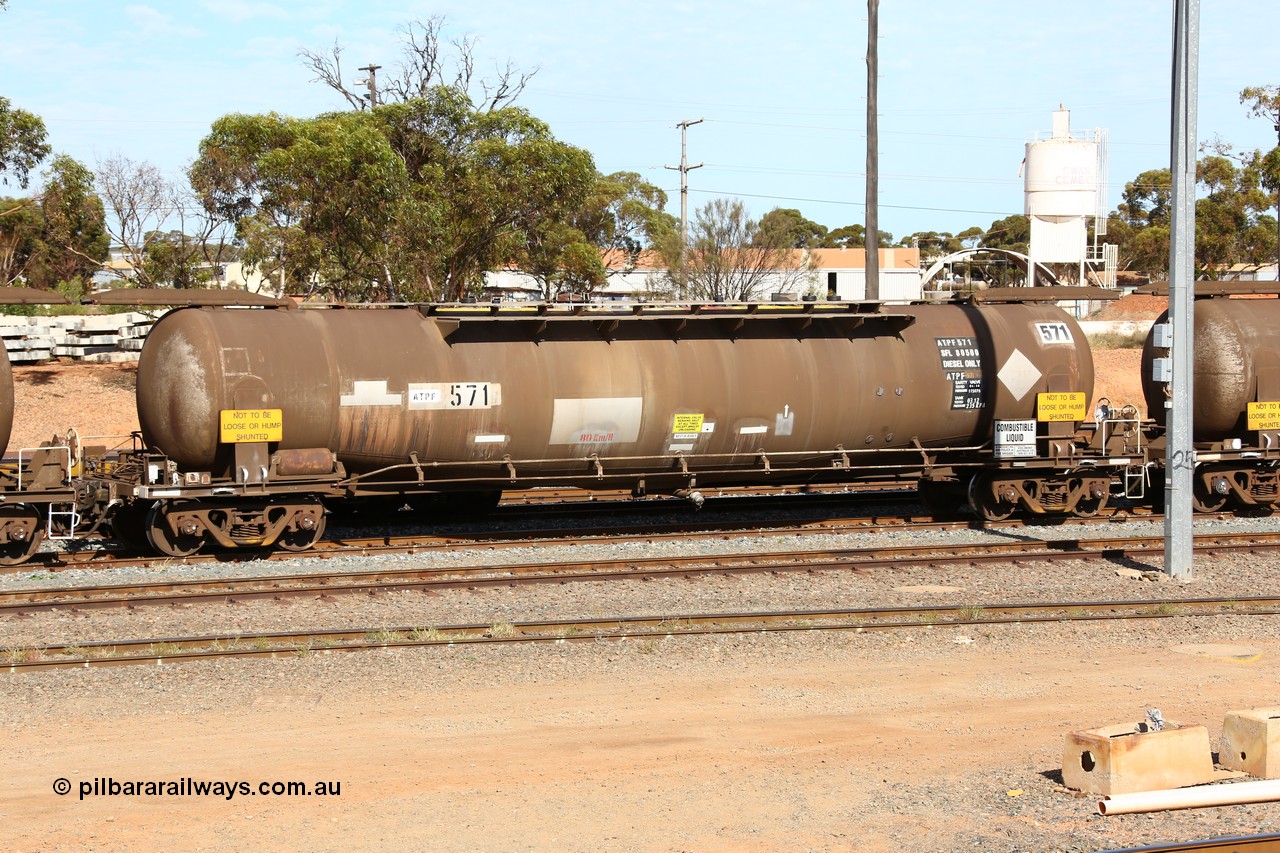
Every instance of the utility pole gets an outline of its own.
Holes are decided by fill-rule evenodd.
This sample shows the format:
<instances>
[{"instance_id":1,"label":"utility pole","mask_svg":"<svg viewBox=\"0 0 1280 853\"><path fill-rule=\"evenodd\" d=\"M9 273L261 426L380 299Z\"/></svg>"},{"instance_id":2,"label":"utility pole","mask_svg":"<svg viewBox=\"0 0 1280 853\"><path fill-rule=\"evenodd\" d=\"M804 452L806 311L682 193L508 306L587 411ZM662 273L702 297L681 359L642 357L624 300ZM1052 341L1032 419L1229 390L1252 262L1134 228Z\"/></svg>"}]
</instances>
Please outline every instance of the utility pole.
<instances>
[{"instance_id":1,"label":"utility pole","mask_svg":"<svg viewBox=\"0 0 1280 853\"><path fill-rule=\"evenodd\" d=\"M878 246L878 114L877 94L878 90L878 0L868 0L868 39L866 59L867 69L867 137L866 162L866 228L864 241L866 254L865 269L866 282L864 298L872 301L880 299Z\"/></svg>"},{"instance_id":2,"label":"utility pole","mask_svg":"<svg viewBox=\"0 0 1280 853\"><path fill-rule=\"evenodd\" d=\"M687 131L689 127L704 122L703 117L696 120L685 120L675 126L681 130L682 142L682 153L680 166L663 166L667 169L678 170L681 174L681 268L683 272L688 241L687 236L688 219L687 214L687 175L689 171L704 166L704 162L689 166L687 158Z\"/></svg>"},{"instance_id":3,"label":"utility pole","mask_svg":"<svg viewBox=\"0 0 1280 853\"><path fill-rule=\"evenodd\" d=\"M382 67L378 65L371 64L360 68L358 70L367 72L367 77L362 80L356 80L357 85L363 82L367 84L369 94L368 99L371 109L378 105L378 94L376 82L376 71Z\"/></svg>"}]
</instances>

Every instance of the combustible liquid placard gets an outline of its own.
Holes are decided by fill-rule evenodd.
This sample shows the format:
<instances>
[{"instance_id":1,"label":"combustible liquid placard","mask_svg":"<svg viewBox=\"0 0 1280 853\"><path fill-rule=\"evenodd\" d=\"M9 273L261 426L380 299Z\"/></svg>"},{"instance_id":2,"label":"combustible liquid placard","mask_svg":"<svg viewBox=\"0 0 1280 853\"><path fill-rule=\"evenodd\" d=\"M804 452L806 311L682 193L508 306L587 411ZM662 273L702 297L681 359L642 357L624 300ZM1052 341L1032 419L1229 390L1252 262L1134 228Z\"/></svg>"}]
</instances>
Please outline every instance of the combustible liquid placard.
<instances>
[{"instance_id":1,"label":"combustible liquid placard","mask_svg":"<svg viewBox=\"0 0 1280 853\"><path fill-rule=\"evenodd\" d=\"M1030 458L1036 456L1036 420L997 420L994 425L993 442L994 457L998 459L1021 458Z\"/></svg>"}]
</instances>

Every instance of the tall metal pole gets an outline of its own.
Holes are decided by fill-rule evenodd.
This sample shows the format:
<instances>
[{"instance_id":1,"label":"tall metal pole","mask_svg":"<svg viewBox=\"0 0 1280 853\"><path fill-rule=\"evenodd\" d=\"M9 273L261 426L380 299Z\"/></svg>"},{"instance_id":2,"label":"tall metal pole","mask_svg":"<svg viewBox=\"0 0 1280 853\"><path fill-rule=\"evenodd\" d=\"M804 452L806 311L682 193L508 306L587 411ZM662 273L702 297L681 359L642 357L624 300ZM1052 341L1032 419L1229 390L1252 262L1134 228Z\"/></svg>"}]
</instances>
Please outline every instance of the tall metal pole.
<instances>
[{"instance_id":1,"label":"tall metal pole","mask_svg":"<svg viewBox=\"0 0 1280 853\"><path fill-rule=\"evenodd\" d=\"M378 105L378 94L376 82L376 72L381 66L371 64L367 66L359 68L360 71L366 71L368 75L366 80L369 93L369 101L371 109Z\"/></svg>"},{"instance_id":2,"label":"tall metal pole","mask_svg":"<svg viewBox=\"0 0 1280 853\"><path fill-rule=\"evenodd\" d=\"M687 158L687 131L689 127L704 122L703 117L696 120L685 120L675 126L681 130L681 142L682 152L679 166L665 166L666 169L677 170L681 173L681 252L680 256L681 272L683 273L685 265L685 259L688 243L687 234L688 230L687 199L688 192L687 175L689 171L704 166L704 162L689 166Z\"/></svg>"},{"instance_id":3,"label":"tall metal pole","mask_svg":"<svg viewBox=\"0 0 1280 853\"><path fill-rule=\"evenodd\" d=\"M1172 193L1169 300L1171 383L1167 414L1165 549L1166 572L1173 578L1189 578L1192 572L1193 550L1192 492L1195 457L1192 442L1193 433L1194 331L1193 313L1195 242L1196 129L1198 82L1198 34L1199 0L1175 0L1171 159Z\"/></svg>"},{"instance_id":4,"label":"tall metal pole","mask_svg":"<svg viewBox=\"0 0 1280 853\"><path fill-rule=\"evenodd\" d=\"M866 277L865 296L867 300L880 300L878 245L878 110L877 102L878 54L878 0L868 0L868 40L866 60L867 66L867 138L866 161L866 216L865 249L866 253L865 270Z\"/></svg>"}]
</instances>

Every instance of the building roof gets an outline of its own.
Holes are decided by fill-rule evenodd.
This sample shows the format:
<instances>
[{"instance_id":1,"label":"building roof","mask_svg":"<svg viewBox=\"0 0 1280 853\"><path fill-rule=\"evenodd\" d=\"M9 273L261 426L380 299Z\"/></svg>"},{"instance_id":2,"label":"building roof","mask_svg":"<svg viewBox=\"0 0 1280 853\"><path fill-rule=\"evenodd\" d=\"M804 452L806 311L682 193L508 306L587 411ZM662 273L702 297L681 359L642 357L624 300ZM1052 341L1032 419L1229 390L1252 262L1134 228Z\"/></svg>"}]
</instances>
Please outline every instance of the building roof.
<instances>
[{"instance_id":1,"label":"building roof","mask_svg":"<svg viewBox=\"0 0 1280 853\"><path fill-rule=\"evenodd\" d=\"M862 269L866 267L866 250L862 248L847 248L843 249L816 249L810 250L819 269ZM919 269L920 263L919 249L912 247L879 248L878 253L880 269Z\"/></svg>"},{"instance_id":2,"label":"building roof","mask_svg":"<svg viewBox=\"0 0 1280 853\"><path fill-rule=\"evenodd\" d=\"M834 248L830 249L795 249L797 266L801 263L806 252L814 258L816 269L864 269L866 265L866 250L862 248ZM879 248L878 253L881 270L902 269L918 270L920 265L919 249L912 247ZM644 250L638 256L636 269L647 270L663 269L663 265L659 254L651 250ZM629 260L623 252L616 250L608 250L601 255L606 267L616 269L626 266Z\"/></svg>"}]
</instances>

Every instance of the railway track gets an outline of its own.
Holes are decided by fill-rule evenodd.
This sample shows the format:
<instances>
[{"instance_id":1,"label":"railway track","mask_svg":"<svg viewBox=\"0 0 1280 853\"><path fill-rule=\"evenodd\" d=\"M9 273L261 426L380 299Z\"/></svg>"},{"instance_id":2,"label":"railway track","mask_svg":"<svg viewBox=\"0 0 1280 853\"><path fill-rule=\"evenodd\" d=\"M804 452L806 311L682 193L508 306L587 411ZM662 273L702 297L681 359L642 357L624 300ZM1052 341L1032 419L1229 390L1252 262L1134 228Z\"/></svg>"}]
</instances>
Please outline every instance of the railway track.
<instances>
[{"instance_id":1,"label":"railway track","mask_svg":"<svg viewBox=\"0 0 1280 853\"><path fill-rule=\"evenodd\" d=\"M646 616L430 626L411 626L230 634L87 642L73 645L55 644L7 649L0 667L14 673L63 668L176 663L222 658L248 658L362 651L377 649L488 644L642 640L727 634L827 631L873 631L1039 623L1280 614L1280 597L1232 597L1130 601L1013 603L952 606L925 606Z\"/></svg>"},{"instance_id":2,"label":"railway track","mask_svg":"<svg viewBox=\"0 0 1280 853\"><path fill-rule=\"evenodd\" d=\"M1280 834L1259 835L1228 837L1176 843L1162 844L1133 848L1113 849L1101 853L1176 853L1210 853L1214 851L1218 853L1280 853Z\"/></svg>"},{"instance_id":3,"label":"railway track","mask_svg":"<svg viewBox=\"0 0 1280 853\"><path fill-rule=\"evenodd\" d=\"M836 571L870 572L899 569L910 566L946 567L1006 564L1010 562L1097 559L1135 562L1161 550L1164 540L1156 537L1116 538L1075 540L1024 540L984 544L907 546L678 557L660 557L467 567L423 568L186 580L0 591L0 615L27 615L37 612L221 603L294 598L329 598L342 595L532 585L749 574ZM1280 549L1280 533L1204 534L1195 539L1195 549L1203 554Z\"/></svg>"},{"instance_id":4,"label":"railway track","mask_svg":"<svg viewBox=\"0 0 1280 853\"><path fill-rule=\"evenodd\" d=\"M810 516L792 520L739 519L718 521L644 523L610 527L608 534L580 527L564 528L473 530L444 535L416 533L367 537L338 536L320 541L309 551L233 551L197 554L186 557L159 556L132 551L93 549L39 553L22 565L0 567L0 574L15 574L41 570L55 572L67 569L107 569L125 566L186 565L258 560L324 559L335 556L364 556L384 554L409 554L436 550L493 549L586 541L598 544L722 539L726 536L758 538L821 534L872 534L909 527L915 531L977 530L1000 531L1037 527L1024 521L982 522L971 519L936 520L929 516L897 514L878 514L853 517ZM1092 518L1060 519L1054 527L1101 525L1135 520L1158 521L1162 516L1147 514L1133 516L1125 509ZM1204 518L1231 519L1231 514L1215 514Z\"/></svg>"}]
</instances>

